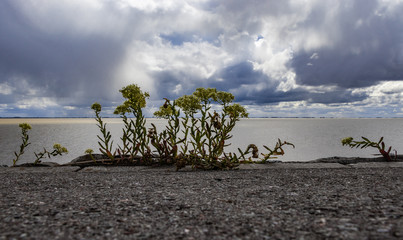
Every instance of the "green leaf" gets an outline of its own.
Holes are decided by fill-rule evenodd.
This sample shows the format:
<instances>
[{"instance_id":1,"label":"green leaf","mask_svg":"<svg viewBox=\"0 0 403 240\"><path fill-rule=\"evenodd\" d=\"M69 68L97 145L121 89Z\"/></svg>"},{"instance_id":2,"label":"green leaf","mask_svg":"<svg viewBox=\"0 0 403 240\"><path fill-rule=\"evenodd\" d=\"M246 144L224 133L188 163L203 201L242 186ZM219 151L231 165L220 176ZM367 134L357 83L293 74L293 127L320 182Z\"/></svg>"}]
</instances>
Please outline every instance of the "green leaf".
<instances>
[{"instance_id":1,"label":"green leaf","mask_svg":"<svg viewBox=\"0 0 403 240\"><path fill-rule=\"evenodd\" d=\"M381 144L382 140L383 142L384 137L381 137L378 143L378 145Z\"/></svg>"},{"instance_id":2,"label":"green leaf","mask_svg":"<svg viewBox=\"0 0 403 240\"><path fill-rule=\"evenodd\" d=\"M273 152L270 148L265 145L262 146L267 150L271 152Z\"/></svg>"}]
</instances>

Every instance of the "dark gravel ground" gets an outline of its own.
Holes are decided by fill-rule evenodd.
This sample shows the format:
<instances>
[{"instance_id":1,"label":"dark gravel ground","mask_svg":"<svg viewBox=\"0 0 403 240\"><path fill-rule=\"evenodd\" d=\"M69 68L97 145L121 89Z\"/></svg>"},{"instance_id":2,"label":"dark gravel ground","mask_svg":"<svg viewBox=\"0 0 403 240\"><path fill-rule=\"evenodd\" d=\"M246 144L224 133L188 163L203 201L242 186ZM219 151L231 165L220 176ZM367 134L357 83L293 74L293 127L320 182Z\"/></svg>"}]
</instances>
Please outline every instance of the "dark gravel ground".
<instances>
[{"instance_id":1,"label":"dark gravel ground","mask_svg":"<svg viewBox=\"0 0 403 240\"><path fill-rule=\"evenodd\" d=\"M403 191L402 178L403 168L314 168L310 169L280 168L226 171L213 171L175 172L170 168L161 168L155 169L136 167L129 168L117 167L108 169L96 168L74 172L68 170L60 171L28 171L24 170L0 171L0 239L216 239L403 239Z\"/></svg>"}]
</instances>

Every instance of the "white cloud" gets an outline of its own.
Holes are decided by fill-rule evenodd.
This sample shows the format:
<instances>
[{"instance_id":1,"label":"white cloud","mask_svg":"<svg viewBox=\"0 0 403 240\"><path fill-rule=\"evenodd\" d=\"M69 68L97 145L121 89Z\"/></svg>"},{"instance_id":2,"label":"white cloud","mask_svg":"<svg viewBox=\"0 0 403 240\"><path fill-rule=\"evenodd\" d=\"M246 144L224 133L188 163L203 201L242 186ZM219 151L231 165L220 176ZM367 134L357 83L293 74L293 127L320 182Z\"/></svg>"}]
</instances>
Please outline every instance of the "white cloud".
<instances>
[{"instance_id":1,"label":"white cloud","mask_svg":"<svg viewBox=\"0 0 403 240\"><path fill-rule=\"evenodd\" d=\"M74 106L64 106L63 109L68 110L75 110L78 108Z\"/></svg>"},{"instance_id":2,"label":"white cloud","mask_svg":"<svg viewBox=\"0 0 403 240\"><path fill-rule=\"evenodd\" d=\"M13 96L17 99L29 99L25 102L20 101L16 104L24 109L54 107L63 103L65 110L74 110L75 104L94 100L96 96L111 104L120 101L118 90L126 84L136 83L145 91L150 92L153 100L160 99L167 94L177 95L191 91L196 87L213 84L243 95L243 100L262 104L285 100L289 107L278 105L274 109L304 114L295 106L321 114L320 109L328 111L335 115L348 112L347 108L363 109L354 104L358 101L369 106L395 104L402 95L402 86L395 82L383 82L377 86L379 80L360 74L377 68L379 61L374 58L385 59L385 66L379 67L380 76L400 69L403 62L403 44L395 45L394 28L402 23L401 11L403 4L402 0L385 0L362 2L345 0L337 1L310 0L298 1L279 1L275 0L255 1L233 0L229 1L187 0L174 1L140 0L63 0L59 1L39 0L15 0L8 3L14 7L23 21L19 26L23 35L16 34L15 45L22 53L11 59L18 59L8 65L22 67L10 70L14 74L4 77L6 82L0 82L0 95ZM336 107L330 99L328 104L314 105L311 94L323 95L317 98L323 102L335 91L347 93L336 102ZM22 36L30 36L31 49L25 49L26 39L17 45ZM361 98L352 98L354 94L369 96L363 102ZM31 50L38 46L45 46L43 51ZM254 69L251 70L243 63L252 63ZM241 68L238 72L231 67ZM69 92L65 86L72 86ZM62 53L73 54L68 57ZM306 105L300 106L302 100ZM234 71L226 75L226 71Z\"/></svg>"},{"instance_id":3,"label":"white cloud","mask_svg":"<svg viewBox=\"0 0 403 240\"><path fill-rule=\"evenodd\" d=\"M33 97L35 98L26 99L17 101L15 105L19 108L22 109L45 109L49 107L53 107L58 106L54 99L46 97Z\"/></svg>"},{"instance_id":4,"label":"white cloud","mask_svg":"<svg viewBox=\"0 0 403 240\"><path fill-rule=\"evenodd\" d=\"M158 36L155 36L152 42L134 41L127 50L127 54L125 58L122 62L116 73L117 78L123 82L119 84L136 83L140 85L146 92L155 93L153 88L159 84L150 74L154 74L165 71L179 73L183 73L183 76L193 77L196 79L206 79L212 76L215 72L228 64L230 64L232 60L231 56L219 48L207 42L191 42L178 46L174 46L169 42L162 39ZM190 79L185 77L176 79L180 82L181 89L190 83ZM178 92L178 88L170 90Z\"/></svg>"},{"instance_id":5,"label":"white cloud","mask_svg":"<svg viewBox=\"0 0 403 240\"><path fill-rule=\"evenodd\" d=\"M4 82L6 83L0 83L0 94L7 95L8 95L12 94L15 89L15 88L9 85L8 82Z\"/></svg>"}]
</instances>

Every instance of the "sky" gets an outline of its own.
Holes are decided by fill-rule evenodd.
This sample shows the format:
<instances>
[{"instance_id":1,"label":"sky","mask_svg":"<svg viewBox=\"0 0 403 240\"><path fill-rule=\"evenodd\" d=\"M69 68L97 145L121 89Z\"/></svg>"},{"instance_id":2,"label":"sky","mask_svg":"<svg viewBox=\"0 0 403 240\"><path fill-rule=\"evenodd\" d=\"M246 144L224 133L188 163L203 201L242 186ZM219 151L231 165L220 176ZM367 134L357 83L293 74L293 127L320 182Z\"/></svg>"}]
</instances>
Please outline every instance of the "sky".
<instances>
[{"instance_id":1,"label":"sky","mask_svg":"<svg viewBox=\"0 0 403 240\"><path fill-rule=\"evenodd\" d=\"M163 104L163 98L175 99L186 94L190 94L198 87L211 87L230 92L235 96L235 101L245 106L252 117L403 117L403 9L403 0L215 0L57 0L1 0L0 5L0 117L92 117L91 104L96 101L103 105L103 116L112 116L113 109L123 101L118 89L130 84L136 84L151 94L144 115L149 116Z\"/></svg>"}]
</instances>

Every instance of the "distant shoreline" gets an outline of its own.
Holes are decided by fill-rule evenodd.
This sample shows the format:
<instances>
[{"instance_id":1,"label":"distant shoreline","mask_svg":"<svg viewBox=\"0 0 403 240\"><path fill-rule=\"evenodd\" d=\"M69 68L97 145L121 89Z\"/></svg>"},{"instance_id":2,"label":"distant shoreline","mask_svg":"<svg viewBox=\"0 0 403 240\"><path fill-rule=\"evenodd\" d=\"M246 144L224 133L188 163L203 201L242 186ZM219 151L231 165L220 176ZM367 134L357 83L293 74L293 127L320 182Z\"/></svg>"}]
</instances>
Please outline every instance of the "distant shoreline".
<instances>
[{"instance_id":1,"label":"distant shoreline","mask_svg":"<svg viewBox=\"0 0 403 240\"><path fill-rule=\"evenodd\" d=\"M403 117L250 117L246 118L240 120L251 119L403 119ZM95 117L0 117L0 120L5 119L92 119ZM101 118L114 119L120 119L120 117L119 116L113 117L104 116ZM161 118L153 117L144 117L147 119L159 119Z\"/></svg>"},{"instance_id":2,"label":"distant shoreline","mask_svg":"<svg viewBox=\"0 0 403 240\"><path fill-rule=\"evenodd\" d=\"M31 124L96 124L95 118L91 117L38 117L16 118L4 118L0 117L0 125L13 125L25 122ZM308 120L317 121L328 121L335 120L333 121L342 120L366 120L370 121L374 120L395 120L401 118L279 118L275 117L271 118L255 118L250 118L240 119L240 121L257 121L261 120L274 121L288 120L301 121L310 121ZM118 124L122 123L121 117L102 117L106 122L114 124ZM168 121L166 119L151 117L150 118L146 118L146 120L159 121Z\"/></svg>"}]
</instances>

